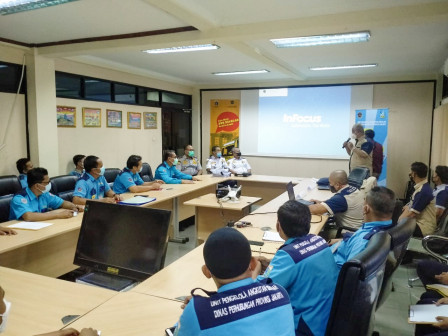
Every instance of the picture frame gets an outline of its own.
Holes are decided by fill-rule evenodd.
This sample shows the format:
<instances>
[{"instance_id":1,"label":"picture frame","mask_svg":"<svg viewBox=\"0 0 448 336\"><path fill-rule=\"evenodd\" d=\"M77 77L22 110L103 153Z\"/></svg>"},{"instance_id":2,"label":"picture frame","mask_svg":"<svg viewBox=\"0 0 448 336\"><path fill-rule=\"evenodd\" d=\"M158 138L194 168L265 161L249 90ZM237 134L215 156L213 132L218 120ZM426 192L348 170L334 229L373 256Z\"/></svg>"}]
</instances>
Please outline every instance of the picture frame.
<instances>
[{"instance_id":1,"label":"picture frame","mask_svg":"<svg viewBox=\"0 0 448 336\"><path fill-rule=\"evenodd\" d=\"M107 109L106 111L107 117L107 127L112 128L122 128L122 111L115 110L111 110Z\"/></svg>"},{"instance_id":2,"label":"picture frame","mask_svg":"<svg viewBox=\"0 0 448 336\"><path fill-rule=\"evenodd\" d=\"M127 125L128 129L141 129L141 115L143 115L139 112L128 112L127 115L127 121L128 121Z\"/></svg>"},{"instance_id":3,"label":"picture frame","mask_svg":"<svg viewBox=\"0 0 448 336\"><path fill-rule=\"evenodd\" d=\"M144 127L146 129L157 129L157 112L145 112L143 113Z\"/></svg>"},{"instance_id":4,"label":"picture frame","mask_svg":"<svg viewBox=\"0 0 448 336\"><path fill-rule=\"evenodd\" d=\"M76 107L68 106L60 106L58 105L56 110L57 114L57 127L76 127Z\"/></svg>"},{"instance_id":5,"label":"picture frame","mask_svg":"<svg viewBox=\"0 0 448 336\"><path fill-rule=\"evenodd\" d=\"M95 108L83 107L82 115L83 119L83 127L101 127L101 109L99 108Z\"/></svg>"}]
</instances>

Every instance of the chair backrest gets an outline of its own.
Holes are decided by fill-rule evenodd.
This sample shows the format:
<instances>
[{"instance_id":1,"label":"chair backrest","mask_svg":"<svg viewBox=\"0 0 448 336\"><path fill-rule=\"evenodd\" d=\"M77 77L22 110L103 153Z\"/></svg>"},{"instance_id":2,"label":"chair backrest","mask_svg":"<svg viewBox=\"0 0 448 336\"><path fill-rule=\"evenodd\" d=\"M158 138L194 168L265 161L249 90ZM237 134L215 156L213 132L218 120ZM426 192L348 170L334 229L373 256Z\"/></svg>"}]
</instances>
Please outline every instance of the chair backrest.
<instances>
[{"instance_id":1,"label":"chair backrest","mask_svg":"<svg viewBox=\"0 0 448 336\"><path fill-rule=\"evenodd\" d=\"M385 262L390 250L390 236L386 231L382 231L375 234L370 240L366 248L352 259L346 262L342 267L339 274L329 319L326 331L327 336L340 335L349 336L370 335L373 328L374 313L384 274Z\"/></svg>"},{"instance_id":2,"label":"chair backrest","mask_svg":"<svg viewBox=\"0 0 448 336\"><path fill-rule=\"evenodd\" d=\"M22 187L18 178L16 175L9 175L5 176L0 176L0 196L10 195L14 195L14 194L22 189Z\"/></svg>"},{"instance_id":3,"label":"chair backrest","mask_svg":"<svg viewBox=\"0 0 448 336\"><path fill-rule=\"evenodd\" d=\"M400 216L402 213L403 207L403 203L401 200L397 199L395 205L394 210L392 216L392 222L395 226L398 222L398 220Z\"/></svg>"},{"instance_id":4,"label":"chair backrest","mask_svg":"<svg viewBox=\"0 0 448 336\"><path fill-rule=\"evenodd\" d=\"M114 186L113 185L113 183L118 175L121 171L120 169L116 168L106 168L105 171L104 176L110 187Z\"/></svg>"},{"instance_id":5,"label":"chair backrest","mask_svg":"<svg viewBox=\"0 0 448 336\"><path fill-rule=\"evenodd\" d=\"M68 175L60 175L62 176L58 176L51 178L51 186L52 184L51 192L56 195L67 201L72 201L75 186L78 179L76 176Z\"/></svg>"},{"instance_id":6,"label":"chair backrest","mask_svg":"<svg viewBox=\"0 0 448 336\"><path fill-rule=\"evenodd\" d=\"M353 169L352 169L348 177L348 183L349 185L354 186L359 189L362 185L364 180L368 178L370 176L370 172L369 168L363 167L357 167Z\"/></svg>"},{"instance_id":7,"label":"chair backrest","mask_svg":"<svg viewBox=\"0 0 448 336\"><path fill-rule=\"evenodd\" d=\"M139 174L145 183L146 182L154 181L154 179L151 167L148 163L144 162L142 165L142 170Z\"/></svg>"},{"instance_id":8,"label":"chair backrest","mask_svg":"<svg viewBox=\"0 0 448 336\"><path fill-rule=\"evenodd\" d=\"M9 220L10 204L11 201L13 197L13 195L6 195L4 196L0 196L0 223L5 222Z\"/></svg>"},{"instance_id":9,"label":"chair backrest","mask_svg":"<svg viewBox=\"0 0 448 336\"><path fill-rule=\"evenodd\" d=\"M407 247L416 225L416 220L413 218L404 218L387 231L391 237L391 250L387 258L386 263L383 281L378 301L377 308L381 306L386 300L392 290L392 276L402 261L406 252Z\"/></svg>"}]
</instances>

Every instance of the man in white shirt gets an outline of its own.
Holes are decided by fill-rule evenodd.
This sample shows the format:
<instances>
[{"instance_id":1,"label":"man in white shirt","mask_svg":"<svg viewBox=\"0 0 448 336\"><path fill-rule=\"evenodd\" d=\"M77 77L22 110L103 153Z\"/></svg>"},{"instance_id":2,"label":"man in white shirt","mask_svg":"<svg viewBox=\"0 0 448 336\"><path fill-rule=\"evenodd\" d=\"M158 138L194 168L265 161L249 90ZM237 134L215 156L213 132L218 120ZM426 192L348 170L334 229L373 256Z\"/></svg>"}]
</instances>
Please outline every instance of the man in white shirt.
<instances>
[{"instance_id":1,"label":"man in white shirt","mask_svg":"<svg viewBox=\"0 0 448 336\"><path fill-rule=\"evenodd\" d=\"M241 157L241 153L240 149L235 147L232 151L233 155L233 158L228 160L227 164L230 170L230 172L236 175L247 174L251 175L251 167L247 160L246 159Z\"/></svg>"},{"instance_id":2,"label":"man in white shirt","mask_svg":"<svg viewBox=\"0 0 448 336\"><path fill-rule=\"evenodd\" d=\"M216 175L223 175L230 176L229 169L229 168L226 162L225 158L223 158L221 152L221 148L218 146L213 146L212 149L212 155L207 161L206 167L207 173L210 173Z\"/></svg>"}]
</instances>

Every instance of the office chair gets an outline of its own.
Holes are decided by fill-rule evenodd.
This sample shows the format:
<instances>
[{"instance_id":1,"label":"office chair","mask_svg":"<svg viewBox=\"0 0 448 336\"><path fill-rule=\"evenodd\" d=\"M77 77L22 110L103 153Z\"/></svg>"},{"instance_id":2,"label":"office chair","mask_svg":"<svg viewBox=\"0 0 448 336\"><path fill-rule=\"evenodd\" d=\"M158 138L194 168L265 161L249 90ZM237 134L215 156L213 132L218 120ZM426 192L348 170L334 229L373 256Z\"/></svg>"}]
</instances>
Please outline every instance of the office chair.
<instances>
[{"instance_id":1,"label":"office chair","mask_svg":"<svg viewBox=\"0 0 448 336\"><path fill-rule=\"evenodd\" d=\"M396 225L386 231L391 237L391 249L386 261L383 283L382 284L378 301L377 308L378 308L385 302L391 291L394 291L392 277L393 274L401 263L406 252L407 246L414 231L416 223L415 218L404 218Z\"/></svg>"},{"instance_id":2,"label":"office chair","mask_svg":"<svg viewBox=\"0 0 448 336\"><path fill-rule=\"evenodd\" d=\"M16 175L9 175L5 176L1 176L0 179L0 196L11 195L13 195L22 189L22 187L18 178Z\"/></svg>"},{"instance_id":3,"label":"office chair","mask_svg":"<svg viewBox=\"0 0 448 336\"><path fill-rule=\"evenodd\" d=\"M370 172L369 168L363 167L355 167L357 168L352 169L348 177L348 184L357 188L360 189L362 185L364 180L368 178L370 176Z\"/></svg>"},{"instance_id":4,"label":"office chair","mask_svg":"<svg viewBox=\"0 0 448 336\"><path fill-rule=\"evenodd\" d=\"M11 201L13 197L13 195L3 195L5 196L0 196L0 223L6 222L9 220L10 204Z\"/></svg>"},{"instance_id":5,"label":"office chair","mask_svg":"<svg viewBox=\"0 0 448 336\"><path fill-rule=\"evenodd\" d=\"M141 178L142 178L144 182L149 182L154 181L154 179L151 167L148 163L146 163L146 162L142 164L142 170L139 174Z\"/></svg>"},{"instance_id":6,"label":"office chair","mask_svg":"<svg viewBox=\"0 0 448 336\"><path fill-rule=\"evenodd\" d=\"M383 278L386 260L390 250L390 243L391 239L389 233L383 231L375 234L370 240L366 249L344 264L341 269L339 274L329 319L326 330L326 336L349 336L370 335L373 327L374 315L375 309Z\"/></svg>"},{"instance_id":7,"label":"office chair","mask_svg":"<svg viewBox=\"0 0 448 336\"><path fill-rule=\"evenodd\" d=\"M106 168L105 171L104 176L106 180L111 188L113 187L113 183L118 175L121 171L120 169L116 168Z\"/></svg>"},{"instance_id":8,"label":"office chair","mask_svg":"<svg viewBox=\"0 0 448 336\"><path fill-rule=\"evenodd\" d=\"M76 183L78 179L76 176L68 175L62 175L51 178L51 186L52 184L51 192L56 195L67 201L71 202L73 198L73 195Z\"/></svg>"}]
</instances>

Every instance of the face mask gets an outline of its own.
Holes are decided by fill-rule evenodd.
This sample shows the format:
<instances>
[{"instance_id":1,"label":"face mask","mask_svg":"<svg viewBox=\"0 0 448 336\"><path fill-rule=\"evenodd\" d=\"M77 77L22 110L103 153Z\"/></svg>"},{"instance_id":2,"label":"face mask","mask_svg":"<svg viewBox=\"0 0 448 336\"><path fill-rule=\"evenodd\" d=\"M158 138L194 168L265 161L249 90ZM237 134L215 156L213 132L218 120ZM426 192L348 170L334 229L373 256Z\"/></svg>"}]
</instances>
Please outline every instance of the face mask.
<instances>
[{"instance_id":1,"label":"face mask","mask_svg":"<svg viewBox=\"0 0 448 336\"><path fill-rule=\"evenodd\" d=\"M11 303L3 299L4 304L5 302L6 309L4 313L2 314L0 314L1 317L2 315L2 322L0 326L0 333L4 332L6 328L7 323L10 310L11 306Z\"/></svg>"},{"instance_id":2,"label":"face mask","mask_svg":"<svg viewBox=\"0 0 448 336\"><path fill-rule=\"evenodd\" d=\"M138 173L141 173L143 169L143 165L138 171Z\"/></svg>"},{"instance_id":3,"label":"face mask","mask_svg":"<svg viewBox=\"0 0 448 336\"><path fill-rule=\"evenodd\" d=\"M356 136L353 132L351 136L352 139L356 139Z\"/></svg>"},{"instance_id":4,"label":"face mask","mask_svg":"<svg viewBox=\"0 0 448 336\"><path fill-rule=\"evenodd\" d=\"M337 191L335 187L330 185L330 190L332 193L336 193Z\"/></svg>"},{"instance_id":5,"label":"face mask","mask_svg":"<svg viewBox=\"0 0 448 336\"><path fill-rule=\"evenodd\" d=\"M409 174L409 177L412 182L414 182L414 178L413 178L412 174Z\"/></svg>"},{"instance_id":6,"label":"face mask","mask_svg":"<svg viewBox=\"0 0 448 336\"><path fill-rule=\"evenodd\" d=\"M51 189L51 182L49 182L49 184L45 186L44 190L40 192L42 192L42 194L48 193Z\"/></svg>"},{"instance_id":7,"label":"face mask","mask_svg":"<svg viewBox=\"0 0 448 336\"><path fill-rule=\"evenodd\" d=\"M190 157L194 157L194 151L192 150L191 151L190 150L188 154Z\"/></svg>"},{"instance_id":8,"label":"face mask","mask_svg":"<svg viewBox=\"0 0 448 336\"><path fill-rule=\"evenodd\" d=\"M106 167L105 169L105 167L104 165L101 169L100 167L100 171L99 175L102 176L104 175Z\"/></svg>"},{"instance_id":9,"label":"face mask","mask_svg":"<svg viewBox=\"0 0 448 336\"><path fill-rule=\"evenodd\" d=\"M239 152L237 153L236 154L237 157L241 157L241 152Z\"/></svg>"},{"instance_id":10,"label":"face mask","mask_svg":"<svg viewBox=\"0 0 448 336\"><path fill-rule=\"evenodd\" d=\"M221 152L217 152L217 157L220 158L221 158L222 155Z\"/></svg>"},{"instance_id":11,"label":"face mask","mask_svg":"<svg viewBox=\"0 0 448 336\"><path fill-rule=\"evenodd\" d=\"M173 164L175 167L178 163L178 159L176 157L173 162Z\"/></svg>"}]
</instances>

